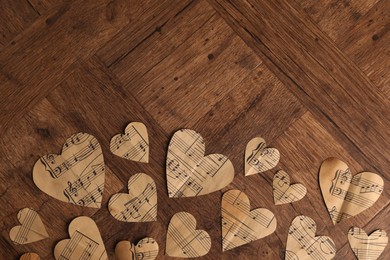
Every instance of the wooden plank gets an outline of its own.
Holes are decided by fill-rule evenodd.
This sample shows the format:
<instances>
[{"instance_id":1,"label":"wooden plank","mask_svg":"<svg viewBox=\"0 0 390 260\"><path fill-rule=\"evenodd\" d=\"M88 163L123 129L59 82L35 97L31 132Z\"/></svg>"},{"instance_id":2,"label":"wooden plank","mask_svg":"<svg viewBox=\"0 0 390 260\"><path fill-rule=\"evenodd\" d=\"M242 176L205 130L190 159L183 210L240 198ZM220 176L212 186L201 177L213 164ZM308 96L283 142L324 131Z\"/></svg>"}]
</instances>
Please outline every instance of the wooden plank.
<instances>
[{"instance_id":1,"label":"wooden plank","mask_svg":"<svg viewBox=\"0 0 390 260\"><path fill-rule=\"evenodd\" d=\"M61 5L66 1L63 0L27 0L34 8L38 14L42 15L49 11L53 8L55 8Z\"/></svg>"}]
</instances>

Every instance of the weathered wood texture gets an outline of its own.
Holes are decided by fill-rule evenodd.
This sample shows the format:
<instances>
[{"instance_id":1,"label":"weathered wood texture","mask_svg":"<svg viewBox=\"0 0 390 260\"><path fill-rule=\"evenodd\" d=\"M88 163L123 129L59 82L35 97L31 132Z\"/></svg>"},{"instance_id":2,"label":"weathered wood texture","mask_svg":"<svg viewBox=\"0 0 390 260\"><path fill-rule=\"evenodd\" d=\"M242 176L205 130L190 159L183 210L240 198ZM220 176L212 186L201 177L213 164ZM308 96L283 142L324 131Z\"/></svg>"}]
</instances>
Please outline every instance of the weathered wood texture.
<instances>
[{"instance_id":1,"label":"weathered wood texture","mask_svg":"<svg viewBox=\"0 0 390 260\"><path fill-rule=\"evenodd\" d=\"M390 207L389 181L390 141L390 87L389 0L315 1L196 0L128 1L122 0L60 1L29 0L25 1L2 1L0 13L0 217L0 259L16 259L25 252L35 252L45 259L53 259L53 247L60 240L68 237L67 226L74 217L81 215L91 216L99 226L109 257L113 258L115 243L125 239L136 241L146 236L153 236L160 245L159 259L171 259L164 256L166 229L172 214L185 210L195 215L199 228L209 231L212 241L211 251L201 259L279 259L284 257L288 227L295 216L302 214L312 217L318 224L317 234L330 235L335 242L338 252L335 259L354 259L346 235L350 226L359 226L370 232L381 227L390 234L388 218ZM59 152L66 138L80 130L94 135L102 145L107 171L102 208L98 210L69 205L55 200L40 191L32 181L32 166L42 154ZM191 128L201 133L206 141L206 153L223 153L233 162L236 174L234 181L221 191L197 198L168 199L165 174L165 156L170 137L179 128ZM335 226L331 223L318 186L318 171L322 161L333 155L347 162L353 173L367 170L379 173L385 179L385 191L378 201L368 210ZM221 247L220 200L223 192L233 188L241 189L249 196L252 208L266 207L275 213L278 223L275 233L265 238L223 253ZM126 191L128 178L137 172L146 172L156 181L158 192L158 221L150 223L122 223L112 218L107 209L108 200L112 194ZM109 138L122 131L130 121L142 121L148 128L151 147L150 164L141 164L118 158L109 151ZM277 168L262 174L245 177L243 157L246 144L254 136L263 136L269 145L280 149L281 159ZM10 240L7 233L17 223L17 210L27 206L38 210L51 238L28 245L16 246ZM309 192L304 199L293 204L277 206L273 205L272 188L273 173L281 168L290 174L292 182L304 183ZM380 259L390 259L389 245Z\"/></svg>"}]
</instances>

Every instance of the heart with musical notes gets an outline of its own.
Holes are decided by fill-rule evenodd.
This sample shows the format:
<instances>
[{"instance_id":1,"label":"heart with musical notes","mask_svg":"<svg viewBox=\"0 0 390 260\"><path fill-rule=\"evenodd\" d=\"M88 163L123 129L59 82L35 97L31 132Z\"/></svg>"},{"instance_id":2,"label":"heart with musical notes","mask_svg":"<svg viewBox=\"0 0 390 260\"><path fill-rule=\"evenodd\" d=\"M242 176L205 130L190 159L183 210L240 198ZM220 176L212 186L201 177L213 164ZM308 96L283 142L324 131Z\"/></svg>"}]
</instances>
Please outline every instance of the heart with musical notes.
<instances>
[{"instance_id":1,"label":"heart with musical notes","mask_svg":"<svg viewBox=\"0 0 390 260\"><path fill-rule=\"evenodd\" d=\"M10 238L16 245L22 244L26 244L42 240L48 238L49 236L41 219L37 212L31 209L27 208L23 208L18 212L17 217L21 225L16 226L11 229L9 233Z\"/></svg>"},{"instance_id":2,"label":"heart with musical notes","mask_svg":"<svg viewBox=\"0 0 390 260\"><path fill-rule=\"evenodd\" d=\"M196 220L193 215L187 212L179 212L172 217L168 228L166 242L166 254L171 257L190 258L199 257L207 254L211 247L211 240L209 235L206 231L202 230L196 230Z\"/></svg>"},{"instance_id":3,"label":"heart with musical notes","mask_svg":"<svg viewBox=\"0 0 390 260\"><path fill-rule=\"evenodd\" d=\"M290 185L290 177L285 171L281 170L274 175L273 182L273 189L274 201L275 205L280 205L295 202L301 200L305 196L307 191L306 187L302 184L297 183Z\"/></svg>"},{"instance_id":4,"label":"heart with musical notes","mask_svg":"<svg viewBox=\"0 0 390 260\"><path fill-rule=\"evenodd\" d=\"M270 210L263 208L259 208L250 210L250 203L247 195L239 190L231 190L224 193L222 200L222 246L223 251L226 251L265 237L271 234L275 231L277 224L276 218Z\"/></svg>"},{"instance_id":5,"label":"heart with musical notes","mask_svg":"<svg viewBox=\"0 0 390 260\"><path fill-rule=\"evenodd\" d=\"M352 176L349 168L346 163L336 158L328 158L321 165L319 176L319 181L323 197L330 216L334 224L336 224L350 217L357 215L371 206L377 201L383 191L384 185L383 179L377 174L369 172L363 172Z\"/></svg>"},{"instance_id":6,"label":"heart with musical notes","mask_svg":"<svg viewBox=\"0 0 390 260\"><path fill-rule=\"evenodd\" d=\"M61 201L70 203L76 205L95 208L101 208L102 196L104 190L105 174L105 168L102 150L99 143L95 137L86 133L78 133L68 138L63 146L61 155L51 154L43 156L35 163L33 170L33 181L40 190L53 197Z\"/></svg>"},{"instance_id":7,"label":"heart with musical notes","mask_svg":"<svg viewBox=\"0 0 390 260\"><path fill-rule=\"evenodd\" d=\"M149 143L147 130L146 126L142 123L138 122L133 122L128 124L125 130L125 134L118 134L112 137L110 144L110 149L112 153L120 157L130 160L139 162L148 163L149 157Z\"/></svg>"},{"instance_id":8,"label":"heart with musical notes","mask_svg":"<svg viewBox=\"0 0 390 260\"><path fill-rule=\"evenodd\" d=\"M23 254L20 258L20 260L39 260L41 259L39 255L35 253L27 253Z\"/></svg>"},{"instance_id":9,"label":"heart with musical notes","mask_svg":"<svg viewBox=\"0 0 390 260\"><path fill-rule=\"evenodd\" d=\"M86 259L108 259L104 244L102 239L98 228L95 222L90 218L85 216L81 216L76 218L71 221L68 228L68 232L70 236L70 239L64 239L57 243L54 249L54 253L55 259L66 259L71 260Z\"/></svg>"},{"instance_id":10,"label":"heart with musical notes","mask_svg":"<svg viewBox=\"0 0 390 260\"><path fill-rule=\"evenodd\" d=\"M128 182L128 187L129 193L119 193L112 196L109 201L108 208L111 215L118 220L126 222L149 222L157 220L157 195L155 183L151 177L143 173L138 173L131 177Z\"/></svg>"},{"instance_id":11,"label":"heart with musical notes","mask_svg":"<svg viewBox=\"0 0 390 260\"><path fill-rule=\"evenodd\" d=\"M326 236L315 236L316 228L316 224L313 219L309 217L301 215L294 218L289 229L286 248L286 252L285 259L321 259L326 260L334 258L336 251L336 247L332 239Z\"/></svg>"},{"instance_id":12,"label":"heart with musical notes","mask_svg":"<svg viewBox=\"0 0 390 260\"><path fill-rule=\"evenodd\" d=\"M388 239L386 231L382 230L377 230L373 232L368 236L364 230L360 228L356 227L351 227L348 233L348 238L350 246L357 258L363 260L367 259L372 260L378 259L383 252L388 243Z\"/></svg>"},{"instance_id":13,"label":"heart with musical notes","mask_svg":"<svg viewBox=\"0 0 390 260\"><path fill-rule=\"evenodd\" d=\"M169 144L166 162L166 169L168 192L169 197L192 197L206 194L220 190L232 182L234 175L234 169L232 163L226 156L219 154L210 154L205 157L205 143L202 136L198 133L189 129L183 129L175 132Z\"/></svg>"},{"instance_id":14,"label":"heart with musical notes","mask_svg":"<svg viewBox=\"0 0 390 260\"><path fill-rule=\"evenodd\" d=\"M264 172L273 168L278 164L280 157L279 151L275 148L267 148L266 143L264 139L260 137L255 137L249 141L246 147L245 154L245 176L247 176Z\"/></svg>"},{"instance_id":15,"label":"heart with musical notes","mask_svg":"<svg viewBox=\"0 0 390 260\"><path fill-rule=\"evenodd\" d=\"M115 256L117 260L122 260L145 259L152 260L156 259L159 251L159 247L157 242L152 238L145 238L141 240L135 245L127 241L122 241L118 242L115 248Z\"/></svg>"}]
</instances>

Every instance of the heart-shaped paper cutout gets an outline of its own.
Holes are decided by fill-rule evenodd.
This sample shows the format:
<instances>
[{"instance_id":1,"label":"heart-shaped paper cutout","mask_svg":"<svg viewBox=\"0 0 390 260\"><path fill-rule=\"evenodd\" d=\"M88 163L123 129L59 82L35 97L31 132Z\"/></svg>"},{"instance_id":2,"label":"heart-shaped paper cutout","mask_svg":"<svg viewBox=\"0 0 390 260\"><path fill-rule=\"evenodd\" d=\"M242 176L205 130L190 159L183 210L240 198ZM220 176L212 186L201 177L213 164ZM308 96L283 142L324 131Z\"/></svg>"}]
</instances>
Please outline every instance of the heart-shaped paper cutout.
<instances>
[{"instance_id":1,"label":"heart-shaped paper cutout","mask_svg":"<svg viewBox=\"0 0 390 260\"><path fill-rule=\"evenodd\" d=\"M61 155L48 154L42 157L35 163L33 171L33 178L34 182L38 188L47 194L59 200L81 206L97 208L101 207L102 196L104 188L105 170L103 155L100 145L96 138L91 135L84 133L77 133L66 140Z\"/></svg>"},{"instance_id":2,"label":"heart-shaped paper cutout","mask_svg":"<svg viewBox=\"0 0 390 260\"><path fill-rule=\"evenodd\" d=\"M192 197L207 194L221 189L231 183L234 177L234 169L232 163L226 156L218 154L212 154L205 156L205 144L201 135L193 130L187 129L183 129L176 132L173 136L169 144L166 164L166 169L169 197Z\"/></svg>"},{"instance_id":3,"label":"heart-shaped paper cutout","mask_svg":"<svg viewBox=\"0 0 390 260\"><path fill-rule=\"evenodd\" d=\"M27 253L23 254L20 258L20 260L41 260L40 256L38 254L34 253Z\"/></svg>"},{"instance_id":4,"label":"heart-shaped paper cutout","mask_svg":"<svg viewBox=\"0 0 390 260\"><path fill-rule=\"evenodd\" d=\"M114 136L111 140L110 145L110 149L112 153L120 157L130 160L134 161L147 163L149 159L149 143L147 130L146 126L142 123L138 122L133 122L128 124L125 130L125 134L118 134Z\"/></svg>"},{"instance_id":5,"label":"heart-shaped paper cutout","mask_svg":"<svg viewBox=\"0 0 390 260\"><path fill-rule=\"evenodd\" d=\"M128 188L129 192L128 194L122 193L114 194L110 199L108 207L111 215L118 220L126 222L149 222L157 220L157 195L155 183L151 177L143 173L138 173L131 177L128 182Z\"/></svg>"},{"instance_id":6,"label":"heart-shaped paper cutout","mask_svg":"<svg viewBox=\"0 0 390 260\"><path fill-rule=\"evenodd\" d=\"M362 172L352 177L350 170L344 162L336 158L328 158L321 165L319 176L319 180L322 194L331 218L334 224L341 222L343 220L356 215L373 205L379 198L383 190L384 183L382 178L377 174L369 172Z\"/></svg>"},{"instance_id":7,"label":"heart-shaped paper cutout","mask_svg":"<svg viewBox=\"0 0 390 260\"><path fill-rule=\"evenodd\" d=\"M266 143L264 139L260 137L256 137L249 141L246 147L245 156L245 176L247 176L259 173L264 172L273 168L278 164L280 157L279 151L275 148L267 148Z\"/></svg>"},{"instance_id":8,"label":"heart-shaped paper cutout","mask_svg":"<svg viewBox=\"0 0 390 260\"><path fill-rule=\"evenodd\" d=\"M226 251L265 237L271 234L275 231L277 224L274 214L266 208L259 208L250 211L250 203L248 197L244 193L239 190L231 190L224 193L222 200L222 247L223 251Z\"/></svg>"},{"instance_id":9,"label":"heart-shaped paper cutout","mask_svg":"<svg viewBox=\"0 0 390 260\"><path fill-rule=\"evenodd\" d=\"M128 241L121 241L116 245L115 250L115 255L117 260L153 260L157 257L159 249L158 243L152 238L144 238L137 243L137 245L132 244Z\"/></svg>"},{"instance_id":10,"label":"heart-shaped paper cutout","mask_svg":"<svg viewBox=\"0 0 390 260\"><path fill-rule=\"evenodd\" d=\"M388 238L386 232L383 230L377 230L373 232L368 236L364 230L360 228L356 227L352 227L348 233L348 237L349 243L354 253L358 259L365 260L373 260L378 259L386 247L388 242Z\"/></svg>"},{"instance_id":11,"label":"heart-shaped paper cutout","mask_svg":"<svg viewBox=\"0 0 390 260\"><path fill-rule=\"evenodd\" d=\"M104 244L101 237L99 230L95 222L91 218L84 216L73 219L68 228L68 232L70 236L70 239L65 239L58 242L54 249L54 253L55 259L65 259L69 260L88 259L100 259L98 260L108 259Z\"/></svg>"},{"instance_id":12,"label":"heart-shaped paper cutout","mask_svg":"<svg viewBox=\"0 0 390 260\"><path fill-rule=\"evenodd\" d=\"M291 184L290 186L290 177L285 171L281 170L274 175L273 184L273 192L275 205L287 204L301 200L306 194L307 190L305 186L302 184L296 183L298 184Z\"/></svg>"},{"instance_id":13,"label":"heart-shaped paper cutout","mask_svg":"<svg viewBox=\"0 0 390 260\"><path fill-rule=\"evenodd\" d=\"M326 260L331 259L335 256L336 250L335 244L332 239L326 236L315 236L316 228L316 224L313 219L309 217L301 215L294 218L289 229L286 248L285 260L308 259L319 259Z\"/></svg>"},{"instance_id":14,"label":"heart-shaped paper cutout","mask_svg":"<svg viewBox=\"0 0 390 260\"><path fill-rule=\"evenodd\" d=\"M42 240L49 237L49 236L41 219L37 212L33 210L28 208L24 208L18 212L17 217L21 225L16 226L11 229L9 233L10 239L16 244L26 244Z\"/></svg>"},{"instance_id":15,"label":"heart-shaped paper cutout","mask_svg":"<svg viewBox=\"0 0 390 260\"><path fill-rule=\"evenodd\" d=\"M188 258L199 257L207 254L211 247L211 240L209 235L206 231L202 230L196 230L196 220L190 213L184 212L180 212L175 214L172 218L168 227L167 237L166 242L166 255L174 257Z\"/></svg>"}]
</instances>

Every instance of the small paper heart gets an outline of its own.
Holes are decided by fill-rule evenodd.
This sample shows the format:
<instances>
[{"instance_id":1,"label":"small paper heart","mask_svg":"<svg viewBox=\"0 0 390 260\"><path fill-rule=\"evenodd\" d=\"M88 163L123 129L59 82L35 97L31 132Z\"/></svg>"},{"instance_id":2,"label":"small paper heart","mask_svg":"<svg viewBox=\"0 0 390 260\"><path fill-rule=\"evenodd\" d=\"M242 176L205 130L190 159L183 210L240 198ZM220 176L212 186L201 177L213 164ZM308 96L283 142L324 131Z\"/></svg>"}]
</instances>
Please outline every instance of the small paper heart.
<instances>
[{"instance_id":1,"label":"small paper heart","mask_svg":"<svg viewBox=\"0 0 390 260\"><path fill-rule=\"evenodd\" d=\"M388 242L388 238L386 232L383 230L377 230L373 232L368 236L364 230L360 228L356 227L351 227L348 233L348 238L350 246L358 259L364 260L368 259L370 260L374 260L378 259L386 247Z\"/></svg>"},{"instance_id":2,"label":"small paper heart","mask_svg":"<svg viewBox=\"0 0 390 260\"><path fill-rule=\"evenodd\" d=\"M40 256L38 254L34 253L27 253L23 254L20 258L20 260L41 260Z\"/></svg>"},{"instance_id":3,"label":"small paper heart","mask_svg":"<svg viewBox=\"0 0 390 260\"><path fill-rule=\"evenodd\" d=\"M285 171L281 170L274 175L273 184L273 189L274 199L275 205L287 204L301 200L306 194L307 190L305 186L302 184L298 184L300 183L290 185L290 177Z\"/></svg>"},{"instance_id":4,"label":"small paper heart","mask_svg":"<svg viewBox=\"0 0 390 260\"><path fill-rule=\"evenodd\" d=\"M245 176L247 176L259 173L264 172L273 168L278 164L280 157L279 151L275 148L267 148L266 143L264 139L260 137L256 137L249 141L246 147L245 156Z\"/></svg>"},{"instance_id":5,"label":"small paper heart","mask_svg":"<svg viewBox=\"0 0 390 260\"><path fill-rule=\"evenodd\" d=\"M115 250L115 255L117 260L135 260L133 259L139 260L143 259L152 260L156 259L159 249L158 243L152 238L144 238L137 243L137 245L132 244L128 241L121 241L116 245Z\"/></svg>"}]
</instances>

